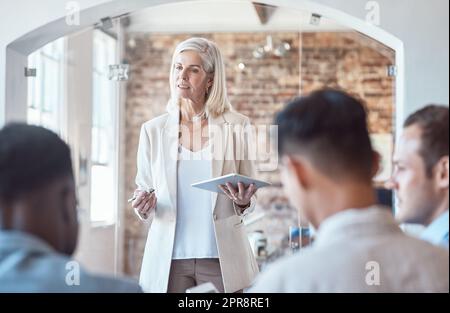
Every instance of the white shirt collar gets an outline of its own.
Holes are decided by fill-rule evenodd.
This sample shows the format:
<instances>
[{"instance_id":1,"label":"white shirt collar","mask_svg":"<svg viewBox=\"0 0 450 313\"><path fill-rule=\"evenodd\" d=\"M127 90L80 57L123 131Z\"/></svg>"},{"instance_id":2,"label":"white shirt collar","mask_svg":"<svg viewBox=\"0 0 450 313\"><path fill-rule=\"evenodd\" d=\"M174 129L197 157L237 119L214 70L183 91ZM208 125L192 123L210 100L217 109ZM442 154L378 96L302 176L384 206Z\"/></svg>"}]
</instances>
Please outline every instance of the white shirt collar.
<instances>
[{"instance_id":1,"label":"white shirt collar","mask_svg":"<svg viewBox=\"0 0 450 313\"><path fill-rule=\"evenodd\" d=\"M331 216L321 223L314 244L316 246L328 245L338 241L358 238L363 235L373 235L384 234L394 232L402 232L394 218L390 208L378 206L373 206L373 207L357 209L348 209L335 214Z\"/></svg>"},{"instance_id":2,"label":"white shirt collar","mask_svg":"<svg viewBox=\"0 0 450 313\"><path fill-rule=\"evenodd\" d=\"M449 212L448 210L442 214L431 223L422 233L420 237L424 240L428 241L433 244L437 245L446 246L448 249L449 239Z\"/></svg>"}]
</instances>

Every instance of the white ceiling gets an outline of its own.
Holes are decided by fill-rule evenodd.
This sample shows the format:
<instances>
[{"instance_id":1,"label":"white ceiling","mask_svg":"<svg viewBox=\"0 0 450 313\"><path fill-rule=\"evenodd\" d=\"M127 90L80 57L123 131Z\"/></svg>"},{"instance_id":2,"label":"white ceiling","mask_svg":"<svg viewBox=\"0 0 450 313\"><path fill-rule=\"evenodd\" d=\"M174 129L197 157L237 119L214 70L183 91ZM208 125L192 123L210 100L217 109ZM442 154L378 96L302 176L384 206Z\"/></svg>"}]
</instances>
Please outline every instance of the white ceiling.
<instances>
[{"instance_id":1,"label":"white ceiling","mask_svg":"<svg viewBox=\"0 0 450 313\"><path fill-rule=\"evenodd\" d=\"M321 21L319 26L310 24L311 12L294 10L285 8L277 8L267 24L262 25L251 1L217 0L205 0L200 1L169 4L152 7L130 14L130 25L128 29L129 32L181 32L185 33L198 32L235 32L258 31L330 31L349 30L331 20L322 17Z\"/></svg>"}]
</instances>

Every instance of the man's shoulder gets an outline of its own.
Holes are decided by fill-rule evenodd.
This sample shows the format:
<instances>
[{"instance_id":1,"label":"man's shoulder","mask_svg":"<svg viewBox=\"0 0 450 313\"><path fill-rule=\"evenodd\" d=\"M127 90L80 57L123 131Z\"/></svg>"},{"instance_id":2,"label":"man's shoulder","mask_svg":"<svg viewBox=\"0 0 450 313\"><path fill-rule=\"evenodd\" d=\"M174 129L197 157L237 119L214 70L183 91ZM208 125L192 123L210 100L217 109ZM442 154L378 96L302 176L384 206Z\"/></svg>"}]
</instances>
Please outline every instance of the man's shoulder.
<instances>
[{"instance_id":1,"label":"man's shoulder","mask_svg":"<svg viewBox=\"0 0 450 313\"><path fill-rule=\"evenodd\" d=\"M306 248L304 251L298 252L292 255L286 256L268 265L266 268L257 279L253 288L249 292L290 292L310 289L310 284L312 283L308 277L313 267L314 263L319 258L320 253L311 248ZM297 277L302 277L302 279L294 279ZM294 282L295 286L291 286Z\"/></svg>"},{"instance_id":2,"label":"man's shoulder","mask_svg":"<svg viewBox=\"0 0 450 313\"><path fill-rule=\"evenodd\" d=\"M357 240L352 244L337 243L332 248L328 246L307 248L296 254L283 258L268 266L257 280L255 285L251 292L310 292L329 289L331 285L344 287L350 290L358 290L364 287L356 283L352 285L341 278L345 276L352 277L366 273L368 262L372 260L377 260L386 273L390 273L394 276L398 275L399 280L405 277L412 277L426 286L431 286L437 290L448 290L448 275L449 257L448 250L434 246L427 242L399 233L396 235L387 237ZM398 266L403 263L408 268L399 273ZM431 283L427 277L435 277L435 281ZM391 284L392 290L396 290L395 284ZM405 290L411 286L404 285ZM386 284L387 288L391 285Z\"/></svg>"},{"instance_id":3,"label":"man's shoulder","mask_svg":"<svg viewBox=\"0 0 450 313\"><path fill-rule=\"evenodd\" d=\"M404 234L404 241L403 246L402 244L403 249L407 249L411 251L416 251L418 256L416 257L421 258L428 259L432 262L439 262L446 261L448 264L449 253L448 249L441 246L435 245L425 240L413 237L409 235Z\"/></svg>"},{"instance_id":4,"label":"man's shoulder","mask_svg":"<svg viewBox=\"0 0 450 313\"><path fill-rule=\"evenodd\" d=\"M13 262L10 260L7 272L1 271L1 263L0 266L0 291L7 292L51 292L76 293L85 292L89 293L93 292L97 293L110 292L143 292L138 284L128 279L118 279L111 277L93 274L84 269L80 263L66 256L56 253L22 253L20 257L16 257L17 260Z\"/></svg>"},{"instance_id":5,"label":"man's shoulder","mask_svg":"<svg viewBox=\"0 0 450 313\"><path fill-rule=\"evenodd\" d=\"M142 290L138 283L130 278L122 277L115 277L111 274L100 274L94 273L88 270L75 260L67 259L65 263L65 281L68 286L67 291L70 292L80 292L113 293L137 293L142 292Z\"/></svg>"},{"instance_id":6,"label":"man's shoulder","mask_svg":"<svg viewBox=\"0 0 450 313\"><path fill-rule=\"evenodd\" d=\"M142 290L138 283L131 279L123 277L119 278L110 277L105 275L100 275L90 274L86 273L82 276L86 280L84 284L80 281L81 292L120 293L141 293ZM82 285L86 285L85 289Z\"/></svg>"}]
</instances>

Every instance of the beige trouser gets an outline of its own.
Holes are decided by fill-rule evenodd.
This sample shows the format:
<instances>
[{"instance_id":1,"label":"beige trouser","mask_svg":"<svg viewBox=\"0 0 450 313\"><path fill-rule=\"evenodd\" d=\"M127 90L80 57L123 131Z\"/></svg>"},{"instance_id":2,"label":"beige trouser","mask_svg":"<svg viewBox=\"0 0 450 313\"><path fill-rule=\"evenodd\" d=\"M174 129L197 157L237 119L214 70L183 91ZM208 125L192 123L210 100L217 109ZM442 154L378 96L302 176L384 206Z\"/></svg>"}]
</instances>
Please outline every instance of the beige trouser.
<instances>
[{"instance_id":1,"label":"beige trouser","mask_svg":"<svg viewBox=\"0 0 450 313\"><path fill-rule=\"evenodd\" d=\"M217 257L212 259L194 259L172 260L169 278L168 291L170 293L185 293L187 289L204 283L211 282L216 287L219 292L223 293L224 289L219 260Z\"/></svg>"}]
</instances>

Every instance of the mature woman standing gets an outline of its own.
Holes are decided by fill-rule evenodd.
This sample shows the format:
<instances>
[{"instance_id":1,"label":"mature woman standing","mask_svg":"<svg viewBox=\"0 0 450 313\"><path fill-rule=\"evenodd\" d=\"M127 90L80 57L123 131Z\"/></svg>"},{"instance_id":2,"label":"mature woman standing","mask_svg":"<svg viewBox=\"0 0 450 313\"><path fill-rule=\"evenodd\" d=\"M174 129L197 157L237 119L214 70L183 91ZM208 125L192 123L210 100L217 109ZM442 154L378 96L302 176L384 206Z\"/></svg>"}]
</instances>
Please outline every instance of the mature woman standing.
<instances>
[{"instance_id":1,"label":"mature woman standing","mask_svg":"<svg viewBox=\"0 0 450 313\"><path fill-rule=\"evenodd\" d=\"M225 194L218 194L191 187L193 183L232 173L254 176L254 168L249 156L248 141L237 129L243 129L250 124L248 118L231 110L231 106L227 98L225 72L221 54L214 42L201 38L191 38L178 45L173 56L170 78L171 98L168 104L168 113L147 122L142 126L138 152L138 170L136 180L137 188L132 206L143 221L154 214L147 241L141 270L140 283L146 292L183 292L187 289L206 282L212 282L220 292L237 292L249 286L258 272L258 267L249 244L242 220L243 215L254 209L256 186L233 185L219 186Z\"/></svg>"}]
</instances>

